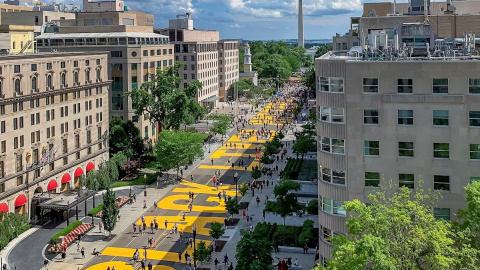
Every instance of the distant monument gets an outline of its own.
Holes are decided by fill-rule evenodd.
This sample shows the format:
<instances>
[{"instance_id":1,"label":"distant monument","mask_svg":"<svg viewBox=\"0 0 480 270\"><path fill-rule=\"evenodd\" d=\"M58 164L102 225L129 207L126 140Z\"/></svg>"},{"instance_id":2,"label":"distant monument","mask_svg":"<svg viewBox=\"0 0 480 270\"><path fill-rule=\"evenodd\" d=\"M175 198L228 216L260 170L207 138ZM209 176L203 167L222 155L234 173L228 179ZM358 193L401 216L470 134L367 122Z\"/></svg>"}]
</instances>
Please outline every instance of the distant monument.
<instances>
[{"instance_id":1,"label":"distant monument","mask_svg":"<svg viewBox=\"0 0 480 270\"><path fill-rule=\"evenodd\" d=\"M299 0L298 13L298 46L300 47L304 47L304 36L303 17L303 0Z\"/></svg>"},{"instance_id":2,"label":"distant monument","mask_svg":"<svg viewBox=\"0 0 480 270\"><path fill-rule=\"evenodd\" d=\"M258 74L257 72L252 70L252 63L251 61L252 57L250 51L250 47L248 43L246 43L244 47L245 51L244 52L244 71L239 73L239 76L240 80L250 80L252 81L254 85L258 85Z\"/></svg>"}]
</instances>

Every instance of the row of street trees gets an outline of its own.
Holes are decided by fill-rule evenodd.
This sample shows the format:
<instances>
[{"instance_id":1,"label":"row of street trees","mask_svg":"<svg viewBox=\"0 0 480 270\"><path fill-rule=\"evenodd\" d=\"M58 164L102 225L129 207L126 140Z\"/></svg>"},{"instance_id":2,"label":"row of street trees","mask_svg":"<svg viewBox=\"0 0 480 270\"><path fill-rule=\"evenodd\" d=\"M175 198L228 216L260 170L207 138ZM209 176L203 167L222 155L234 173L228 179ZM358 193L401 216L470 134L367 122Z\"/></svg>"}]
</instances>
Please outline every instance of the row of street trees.
<instances>
[{"instance_id":1,"label":"row of street trees","mask_svg":"<svg viewBox=\"0 0 480 270\"><path fill-rule=\"evenodd\" d=\"M440 270L449 269L480 269L480 182L474 182L466 187L467 208L458 212L458 221L451 222L446 220L435 219L434 214L436 204L441 197L440 193L423 189L422 184L413 191L404 186L397 190L391 181L387 187L382 187L381 191L369 195L370 204L366 204L356 200L346 202L344 208L350 215L347 222L348 236L340 235L327 240L337 247L333 252L333 260L329 261L327 267L318 266L314 269L385 269L400 270L407 269L436 269Z\"/></svg>"}]
</instances>

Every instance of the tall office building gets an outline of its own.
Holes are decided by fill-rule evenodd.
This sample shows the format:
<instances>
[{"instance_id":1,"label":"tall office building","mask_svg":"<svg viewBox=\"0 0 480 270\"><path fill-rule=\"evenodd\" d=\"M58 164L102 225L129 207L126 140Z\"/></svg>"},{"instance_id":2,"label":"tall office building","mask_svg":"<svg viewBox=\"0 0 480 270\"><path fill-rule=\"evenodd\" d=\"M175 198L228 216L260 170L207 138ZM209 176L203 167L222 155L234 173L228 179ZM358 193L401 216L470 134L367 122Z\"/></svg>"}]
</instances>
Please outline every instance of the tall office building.
<instances>
[{"instance_id":1,"label":"tall office building","mask_svg":"<svg viewBox=\"0 0 480 270\"><path fill-rule=\"evenodd\" d=\"M355 199L368 203L368 195L379 190L379 186L392 179L397 186L405 186L413 190L419 186L419 181L424 180L423 188L441 192L442 198L437 202L434 211L436 218L451 219L460 208L465 207L465 186L472 181L480 180L480 94L479 60L467 56L461 59L428 58L418 59L403 58L387 59L376 58L371 61L340 52L327 54L315 60L317 87L317 120L319 180L318 184L320 209L319 214L320 236L319 249L322 261L329 258L334 247L329 242L331 237L337 234L346 234L347 213L342 208L343 202Z\"/></svg>"},{"instance_id":2,"label":"tall office building","mask_svg":"<svg viewBox=\"0 0 480 270\"><path fill-rule=\"evenodd\" d=\"M88 171L96 168L108 159L108 94L111 84L107 75L107 54L91 52L87 53L47 53L23 55L0 56L0 211L28 213L32 221L39 217L39 213L32 207L37 197L47 193L58 193L77 187L80 179Z\"/></svg>"},{"instance_id":3,"label":"tall office building","mask_svg":"<svg viewBox=\"0 0 480 270\"><path fill-rule=\"evenodd\" d=\"M238 40L219 40L219 31L211 30L199 30L193 28L193 21L188 13L184 15L178 15L177 18L169 21L169 28L154 30L158 33L168 36L174 45L175 51L175 61L179 61L185 64L184 70L180 70L180 74L184 79L184 85L180 87L185 87L187 83L198 80L202 83L203 87L197 94L197 99L201 105L211 109L215 108L217 100L225 98L226 89L234 82L238 81L239 72L238 63Z\"/></svg>"},{"instance_id":4,"label":"tall office building","mask_svg":"<svg viewBox=\"0 0 480 270\"><path fill-rule=\"evenodd\" d=\"M117 115L124 120L132 120L140 130L143 137L147 140L155 142L157 134L160 128L156 123L152 123L148 114L136 115L132 107L131 98L124 97L125 93L130 91L153 79L156 73L157 68L164 70L168 67L173 65L174 56L173 49L168 37L153 33L153 16L140 12L127 12L78 13L74 23L68 24L66 22L58 27L58 33L45 33L36 38L38 51L49 51L54 50L68 52L83 51L88 52L107 51L109 55L107 67L109 80L112 80L112 88L109 94L110 110L110 117Z\"/></svg>"}]
</instances>

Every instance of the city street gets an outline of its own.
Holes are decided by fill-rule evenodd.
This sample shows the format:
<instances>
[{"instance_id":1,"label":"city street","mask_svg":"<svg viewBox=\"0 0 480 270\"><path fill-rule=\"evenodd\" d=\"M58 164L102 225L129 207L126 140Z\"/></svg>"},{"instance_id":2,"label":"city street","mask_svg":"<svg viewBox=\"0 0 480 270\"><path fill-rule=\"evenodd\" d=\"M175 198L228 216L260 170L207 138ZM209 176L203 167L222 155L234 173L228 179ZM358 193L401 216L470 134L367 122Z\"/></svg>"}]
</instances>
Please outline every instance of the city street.
<instances>
[{"instance_id":1,"label":"city street","mask_svg":"<svg viewBox=\"0 0 480 270\"><path fill-rule=\"evenodd\" d=\"M202 240L209 244L213 240L209 235L209 223L216 221L223 224L228 215L225 210L223 197L219 200L218 193L225 191L226 195L234 197L235 193L234 173L238 173L239 183L250 181L250 172L253 166L259 165L259 161L255 159L256 149L262 146L265 141L271 138L272 133L266 137L259 137L253 136L248 139L243 139L237 136L231 136L226 143L215 151L207 158L190 175L184 175L184 180L165 196L158 199L157 207L152 206L143 214L147 227L146 233L140 235L138 229L134 234L132 226L127 227L125 231L111 242L105 249L101 251L101 255L90 260L87 265L87 269L91 270L112 268L119 269L132 269L132 258L137 248L139 251L140 259L144 258L145 247L147 249L146 264L151 261L155 270L164 269L188 269L185 262L185 253L191 254L193 263L193 248L185 244L185 238L192 238L193 229L195 223L197 232L196 243ZM274 111L271 104L257 114L248 124L245 128L246 132L260 129L263 121L269 124L266 129L276 131L276 122L268 110ZM213 184L212 177L220 169L222 185L218 190ZM150 224L155 218L160 227L156 233L150 229ZM172 232L173 227L177 225L178 230L184 231L183 242L180 238L179 233ZM189 192L193 192L194 196L191 213L189 209ZM232 168L231 163L239 164L241 159L248 168L236 166ZM279 103L275 110L282 111L287 104ZM156 241L150 249L148 241L151 237ZM133 264L133 269L139 269L140 263ZM138 218L135 224L139 225L143 222ZM234 257L234 251L227 256ZM86 250L90 250L86 242ZM182 257L179 263L179 253ZM277 121L281 124L284 120Z\"/></svg>"}]
</instances>

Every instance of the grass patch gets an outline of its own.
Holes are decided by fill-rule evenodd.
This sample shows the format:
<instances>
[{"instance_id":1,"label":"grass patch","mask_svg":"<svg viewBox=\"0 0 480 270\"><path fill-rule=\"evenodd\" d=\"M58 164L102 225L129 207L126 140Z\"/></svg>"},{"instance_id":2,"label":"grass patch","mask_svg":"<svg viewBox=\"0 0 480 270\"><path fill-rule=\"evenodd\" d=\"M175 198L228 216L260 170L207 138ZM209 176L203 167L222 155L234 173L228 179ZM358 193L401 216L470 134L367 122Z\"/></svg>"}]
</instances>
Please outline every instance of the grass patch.
<instances>
[{"instance_id":1,"label":"grass patch","mask_svg":"<svg viewBox=\"0 0 480 270\"><path fill-rule=\"evenodd\" d=\"M144 172L140 172L138 177L135 179L128 181L119 181L115 182L110 185L110 188L124 187L126 186L145 185L145 182L144 175L147 175L146 182L147 185L150 185L156 182L156 180L157 176L161 176L162 175L161 171L154 174L145 174Z\"/></svg>"},{"instance_id":2,"label":"grass patch","mask_svg":"<svg viewBox=\"0 0 480 270\"><path fill-rule=\"evenodd\" d=\"M82 221L76 221L74 222L56 234L50 239L52 243L56 243L59 237L61 236L65 236L79 226L82 225Z\"/></svg>"},{"instance_id":3,"label":"grass patch","mask_svg":"<svg viewBox=\"0 0 480 270\"><path fill-rule=\"evenodd\" d=\"M151 161L147 163L144 166L144 167L153 171L160 172L159 166L160 167L161 167L158 163L157 161Z\"/></svg>"},{"instance_id":4,"label":"grass patch","mask_svg":"<svg viewBox=\"0 0 480 270\"><path fill-rule=\"evenodd\" d=\"M103 207L103 203L100 204L94 208L92 209L88 212L88 216L94 217L101 211Z\"/></svg>"}]
</instances>

